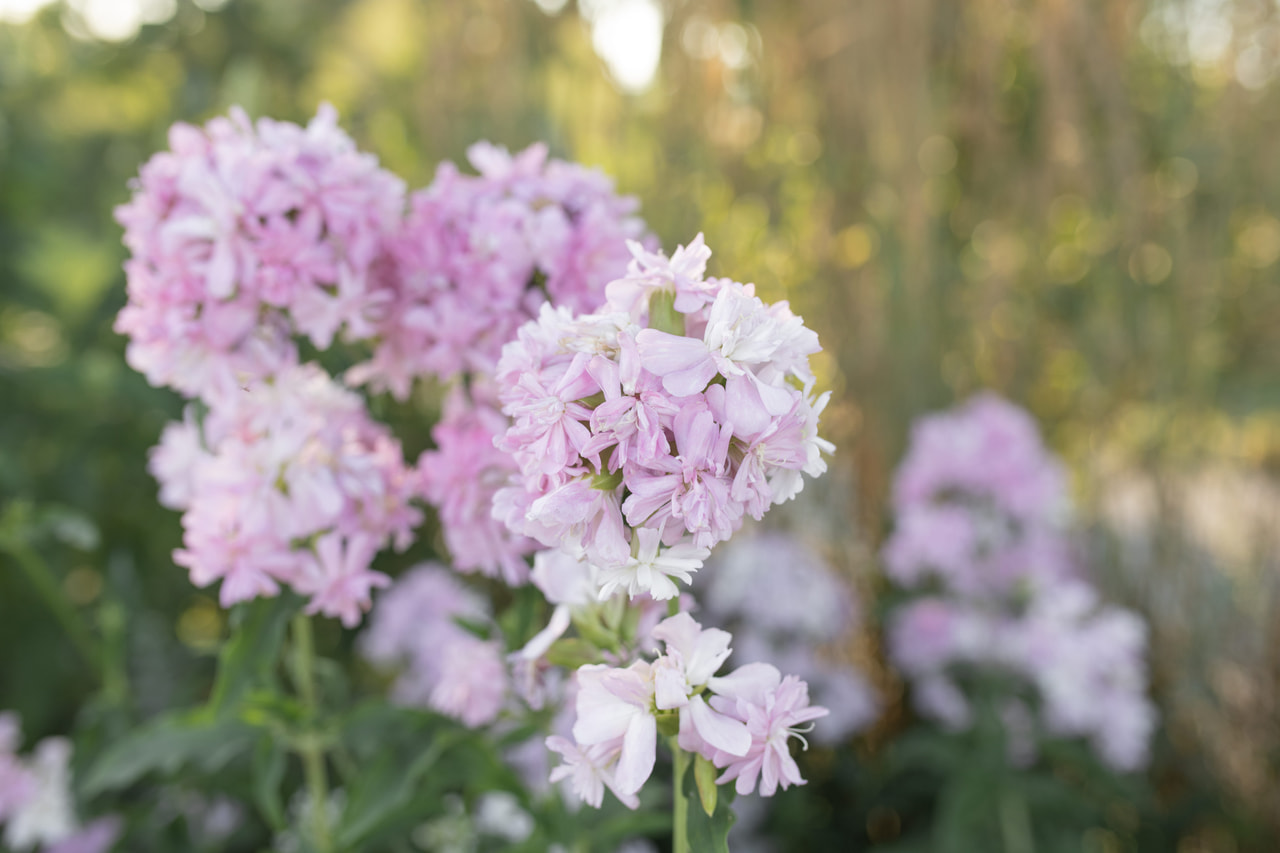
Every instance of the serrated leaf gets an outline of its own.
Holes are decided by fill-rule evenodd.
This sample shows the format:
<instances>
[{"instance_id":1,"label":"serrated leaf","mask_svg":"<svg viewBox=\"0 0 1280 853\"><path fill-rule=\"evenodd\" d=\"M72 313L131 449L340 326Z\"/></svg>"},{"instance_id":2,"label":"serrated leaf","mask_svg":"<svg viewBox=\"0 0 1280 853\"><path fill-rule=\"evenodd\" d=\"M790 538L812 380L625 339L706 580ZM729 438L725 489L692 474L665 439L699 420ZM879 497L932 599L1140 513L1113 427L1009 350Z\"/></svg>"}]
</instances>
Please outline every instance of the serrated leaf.
<instances>
[{"instance_id":1,"label":"serrated leaf","mask_svg":"<svg viewBox=\"0 0 1280 853\"><path fill-rule=\"evenodd\" d=\"M705 814L709 817L714 815L717 803L718 786L716 782L717 771L713 763L700 754L695 756L694 773L700 801Z\"/></svg>"},{"instance_id":2,"label":"serrated leaf","mask_svg":"<svg viewBox=\"0 0 1280 853\"><path fill-rule=\"evenodd\" d=\"M189 764L205 772L216 771L251 748L257 734L250 726L233 719L219 719L203 712L182 712L163 715L133 730L105 750L84 776L84 795L91 797L106 791L122 789L151 773L173 774Z\"/></svg>"}]
</instances>

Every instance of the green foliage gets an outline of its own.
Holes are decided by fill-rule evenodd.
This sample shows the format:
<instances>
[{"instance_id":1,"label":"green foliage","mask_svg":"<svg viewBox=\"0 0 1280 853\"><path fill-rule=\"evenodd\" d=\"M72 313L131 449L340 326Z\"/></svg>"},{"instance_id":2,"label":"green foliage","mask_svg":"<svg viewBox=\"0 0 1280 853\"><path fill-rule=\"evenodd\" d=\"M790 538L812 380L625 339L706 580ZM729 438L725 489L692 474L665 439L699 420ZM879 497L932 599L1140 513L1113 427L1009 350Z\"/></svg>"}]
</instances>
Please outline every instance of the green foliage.
<instances>
[{"instance_id":1,"label":"green foliage","mask_svg":"<svg viewBox=\"0 0 1280 853\"><path fill-rule=\"evenodd\" d=\"M690 764L679 783L682 787L683 795L691 805L688 811L688 850L700 853L729 853L728 837L736 817L731 807L735 794L733 785L723 785L715 796L704 796L701 787L701 780L707 771L699 771L699 761L706 762L699 755Z\"/></svg>"},{"instance_id":2,"label":"green foliage","mask_svg":"<svg viewBox=\"0 0 1280 853\"><path fill-rule=\"evenodd\" d=\"M252 726L234 719L215 717L201 710L174 712L140 725L127 735L107 748L85 775L82 785L85 793L89 797L127 787L154 773L173 775L188 768L205 773L213 773L252 748L258 736Z\"/></svg>"},{"instance_id":3,"label":"green foliage","mask_svg":"<svg viewBox=\"0 0 1280 853\"><path fill-rule=\"evenodd\" d=\"M313 705L281 673L296 598L283 597L219 612L215 590L195 590L170 557L182 534L175 514L158 506L146 454L182 404L129 369L111 322L124 302L123 249L110 213L173 121L202 121L238 102L252 113L305 121L321 98L335 103L360 144L417 187L478 137L516 146L546 138L555 152L601 166L643 200L642 212L669 249L705 230L716 273L754 281L768 299L787 297L823 337L819 384L836 392L823 426L840 448L836 465L858 470L857 517L832 520L851 539L831 546L863 553L882 535L889 474L913 416L984 386L1029 404L1072 463L1086 512L1109 494L1094 465L1103 458L1166 483L1169 465L1237 466L1264 479L1280 460L1276 271L1280 258L1280 184L1273 120L1280 86L1241 87L1233 64L1277 26L1276 12L1254 9L1233 24L1238 42L1218 66L1169 60L1148 15L1181 2L1061 4L843 3L671 4L660 83L639 97L613 90L573 9L548 17L531 1L457 7L387 0L232 0L216 13L180 0L174 19L119 45L68 37L56 6L22 27L0 22L0 591L0 708L21 711L27 738L73 733L86 815L117 809L130 819L130 851L198 849L190 834L150 814L159 796L199 789L251 802L260 818L223 847L258 852L293 822L291 796L304 788L301 751L317 747L348 800L335 836L340 847L401 850L419 823L445 814L444 795L520 788L486 744L444 719L370 700L380 687L354 658L352 634L330 625L317 633ZM1273 649L1269 612L1242 562L1215 574L1212 600L1169 572L1184 557L1159 539L1159 580L1127 581L1140 589L1192 589L1192 605L1156 616L1157 673L1167 711L1184 731L1209 733L1165 745L1151 778L1117 779L1077 744L1048 741L1032 767L1009 769L1002 741L937 732L906 716L864 744L806 755L807 787L780 793L766 827L792 849L1003 850L1026 842L1019 814L1026 812L1035 851L1212 849L1210 830L1269 851L1275 831L1250 831L1250 813L1275 821L1273 811L1239 791L1277 788L1272 700L1246 666L1247 704L1223 714L1212 668L1244 646ZM635 814L610 801L600 813L526 801L539 821L529 851L563 840L606 851L626 838L670 833L660 784ZM732 790L706 786L707 768L697 764L682 782L703 850L723 845ZM415 454L427 446L438 402L426 393L406 403L373 401ZM509 641L527 641L546 620L537 596L517 589L500 623ZM577 630L603 647L633 640L637 626L603 612ZM706 44L733 44L739 22L749 50L740 64L706 52ZM414 551L386 561L389 572L434 554L431 525ZM572 637L552 650L564 666L596 660ZM1183 631L1210 608L1226 630ZM1246 764L1248 786L1231 781L1234 762Z\"/></svg>"}]
</instances>

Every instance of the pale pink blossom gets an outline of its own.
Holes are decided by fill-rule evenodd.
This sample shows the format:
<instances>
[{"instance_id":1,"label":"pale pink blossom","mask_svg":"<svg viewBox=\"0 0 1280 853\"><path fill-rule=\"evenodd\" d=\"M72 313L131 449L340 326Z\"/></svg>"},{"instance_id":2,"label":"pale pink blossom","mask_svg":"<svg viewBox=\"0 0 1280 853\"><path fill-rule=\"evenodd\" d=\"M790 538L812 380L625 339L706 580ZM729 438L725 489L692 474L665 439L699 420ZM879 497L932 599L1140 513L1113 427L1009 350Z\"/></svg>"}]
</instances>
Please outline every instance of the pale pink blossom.
<instances>
[{"instance_id":1,"label":"pale pink blossom","mask_svg":"<svg viewBox=\"0 0 1280 853\"><path fill-rule=\"evenodd\" d=\"M306 128L264 118L253 124L239 107L199 128L179 123L170 130L171 150L156 155L142 167L132 199L115 211L132 257L126 264L129 301L117 319L116 329L130 338L126 358L154 384L171 386L186 395L211 400L233 395L244 382L273 376L297 363L296 335L325 350L340 332L350 339L369 338L390 297L376 270L386 239L398 227L404 202L404 186L355 145L337 126L336 111L324 104Z\"/></svg>"},{"instance_id":2,"label":"pale pink blossom","mask_svg":"<svg viewBox=\"0 0 1280 853\"><path fill-rule=\"evenodd\" d=\"M309 610L340 617L352 626L369 605L371 588L384 584L386 578L370 569L375 553L387 544L406 548L422 515L411 503L420 490L417 477L405 464L398 444L384 427L371 420L360 397L336 384L316 365L294 367L209 406L198 427L192 417L166 431L163 447L153 457L152 471L161 479L162 491L183 511L184 547L175 552L175 562L187 568L198 587L222 581L220 597L224 605L277 593L285 585L311 597ZM187 470L175 463L186 458L193 463Z\"/></svg>"},{"instance_id":3,"label":"pale pink blossom","mask_svg":"<svg viewBox=\"0 0 1280 853\"><path fill-rule=\"evenodd\" d=\"M611 181L599 172L548 158L546 146L538 144L515 155L487 143L477 143L467 153L480 176L467 176L451 163L441 164L432 185L412 196L410 213L399 233L389 241L390 262L385 279L391 299L376 324L379 342L372 359L352 371L349 378L405 397L414 378L428 373L446 380L462 373L492 374L502 347L547 302L579 312L596 311L605 301L605 284L624 273L628 260L627 239L648 239L634 199L616 195Z\"/></svg>"},{"instance_id":4,"label":"pale pink blossom","mask_svg":"<svg viewBox=\"0 0 1280 853\"><path fill-rule=\"evenodd\" d=\"M722 682L717 685L718 693L711 703L717 710L744 723L751 737L751 744L745 755L737 756L718 750L713 759L716 766L726 769L716 782L735 781L735 788L741 796L757 789L762 796L772 796L779 788L806 784L789 750L789 738L796 737L803 741L802 733L813 720L827 715L827 708L809 705L807 684L794 676L781 677L776 669L757 669L758 677L734 683L731 687Z\"/></svg>"}]
</instances>

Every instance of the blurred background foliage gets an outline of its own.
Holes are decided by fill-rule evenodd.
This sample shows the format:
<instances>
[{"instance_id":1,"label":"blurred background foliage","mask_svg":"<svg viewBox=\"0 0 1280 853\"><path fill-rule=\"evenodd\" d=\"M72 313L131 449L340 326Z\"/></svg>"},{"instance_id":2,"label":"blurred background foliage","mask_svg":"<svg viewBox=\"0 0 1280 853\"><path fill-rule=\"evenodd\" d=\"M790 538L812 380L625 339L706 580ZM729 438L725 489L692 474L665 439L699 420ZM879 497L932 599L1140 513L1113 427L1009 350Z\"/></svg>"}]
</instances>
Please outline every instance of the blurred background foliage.
<instances>
[{"instance_id":1,"label":"blurred background foliage","mask_svg":"<svg viewBox=\"0 0 1280 853\"><path fill-rule=\"evenodd\" d=\"M0 0L0 550L0 707L21 710L31 735L69 730L86 698L110 696L140 713L193 700L207 685L211 651L225 634L225 615L168 558L180 535L176 516L157 507L145 455L180 402L129 371L111 321L124 302L123 248L110 212L174 120L203 121L237 103L253 114L305 122L323 99L338 106L345 128L415 189L481 137L516 148L543 138L556 154L602 168L643 201L643 213L668 250L705 231L715 273L756 282L766 299L788 298L824 340L820 379L836 393L824 427L840 448L835 466L854 490L845 569L874 595L873 553L887 526L885 497L912 418L989 387L1030 408L1071 465L1101 584L1152 621L1154 683L1166 725L1152 777L1179 851L1233 851L1280 830L1280 392L1280 5L1272 0L665 0L480 0L468 3L362 0ZM900 820L889 804L851 811L858 832L891 839ZM31 560L47 562L62 588L38 590ZM873 752L895 725L894 710L862 750ZM81 619L80 646L62 629Z\"/></svg>"}]
</instances>

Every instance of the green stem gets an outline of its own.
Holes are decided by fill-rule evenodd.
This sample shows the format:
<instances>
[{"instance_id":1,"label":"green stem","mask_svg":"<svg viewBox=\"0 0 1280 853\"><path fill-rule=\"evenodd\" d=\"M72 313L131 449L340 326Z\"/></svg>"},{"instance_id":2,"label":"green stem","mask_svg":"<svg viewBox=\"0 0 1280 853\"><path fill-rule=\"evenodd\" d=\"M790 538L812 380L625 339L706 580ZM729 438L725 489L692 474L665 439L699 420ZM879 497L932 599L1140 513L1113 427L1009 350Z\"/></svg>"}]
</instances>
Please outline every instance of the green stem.
<instances>
[{"instance_id":1,"label":"green stem","mask_svg":"<svg viewBox=\"0 0 1280 853\"><path fill-rule=\"evenodd\" d=\"M1026 803L1016 791L1006 785L1001 795L999 805L1000 821L1004 850L1008 853L1034 853L1035 845Z\"/></svg>"},{"instance_id":2,"label":"green stem","mask_svg":"<svg viewBox=\"0 0 1280 853\"><path fill-rule=\"evenodd\" d=\"M668 741L673 754L674 774L673 797L673 830L672 847L673 853L693 853L688 838L688 820L689 802L684 793L683 782L692 757L679 747L676 736Z\"/></svg>"},{"instance_id":3,"label":"green stem","mask_svg":"<svg viewBox=\"0 0 1280 853\"><path fill-rule=\"evenodd\" d=\"M302 759L305 782L310 803L312 837L318 851L328 853L333 850L328 817L328 785L324 747L313 730L297 741L297 749ZM317 700L314 675L314 644L310 617L300 612L294 618L292 624L293 639L292 656L293 679L310 721L314 722L317 711Z\"/></svg>"},{"instance_id":4,"label":"green stem","mask_svg":"<svg viewBox=\"0 0 1280 853\"><path fill-rule=\"evenodd\" d=\"M99 650L99 645L87 628L77 612L63 593L61 587L45 562L35 550L7 535L0 543L0 549L7 551L20 567L58 621L73 644L97 677L101 678L103 662Z\"/></svg>"}]
</instances>

